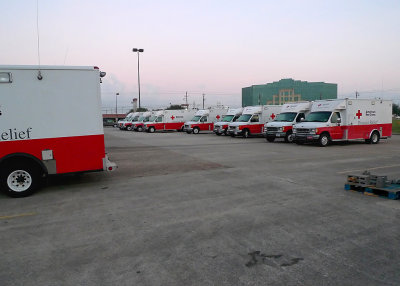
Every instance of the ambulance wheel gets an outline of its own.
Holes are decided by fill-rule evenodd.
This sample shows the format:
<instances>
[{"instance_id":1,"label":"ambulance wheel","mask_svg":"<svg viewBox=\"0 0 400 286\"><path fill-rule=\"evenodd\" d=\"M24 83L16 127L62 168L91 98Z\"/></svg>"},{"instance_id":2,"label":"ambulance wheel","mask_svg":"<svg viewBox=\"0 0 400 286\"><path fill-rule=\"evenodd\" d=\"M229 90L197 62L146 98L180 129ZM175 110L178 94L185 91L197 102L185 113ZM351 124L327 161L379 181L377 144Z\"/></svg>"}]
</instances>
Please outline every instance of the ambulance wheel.
<instances>
[{"instance_id":1,"label":"ambulance wheel","mask_svg":"<svg viewBox=\"0 0 400 286\"><path fill-rule=\"evenodd\" d=\"M250 135L250 133L248 129L244 129L243 132L243 136L242 134L243 138L248 138Z\"/></svg>"},{"instance_id":2,"label":"ambulance wheel","mask_svg":"<svg viewBox=\"0 0 400 286\"><path fill-rule=\"evenodd\" d=\"M266 136L266 140L269 142L274 142L275 138L276 137L270 136Z\"/></svg>"},{"instance_id":3,"label":"ambulance wheel","mask_svg":"<svg viewBox=\"0 0 400 286\"><path fill-rule=\"evenodd\" d=\"M321 134L318 141L319 145L319 146L324 147L328 146L330 142L329 135L325 133Z\"/></svg>"},{"instance_id":4,"label":"ambulance wheel","mask_svg":"<svg viewBox=\"0 0 400 286\"><path fill-rule=\"evenodd\" d=\"M143 130L143 129L140 125L137 129L138 132L142 132Z\"/></svg>"},{"instance_id":5,"label":"ambulance wheel","mask_svg":"<svg viewBox=\"0 0 400 286\"><path fill-rule=\"evenodd\" d=\"M200 128L195 127L193 130L193 134L198 134L200 130L198 129Z\"/></svg>"},{"instance_id":6,"label":"ambulance wheel","mask_svg":"<svg viewBox=\"0 0 400 286\"><path fill-rule=\"evenodd\" d=\"M374 131L371 135L370 139L368 141L369 144L378 144L380 140L380 136L378 132L376 131Z\"/></svg>"},{"instance_id":7,"label":"ambulance wheel","mask_svg":"<svg viewBox=\"0 0 400 286\"><path fill-rule=\"evenodd\" d=\"M224 133L225 136L228 135L228 130L226 128L223 133Z\"/></svg>"},{"instance_id":8,"label":"ambulance wheel","mask_svg":"<svg viewBox=\"0 0 400 286\"><path fill-rule=\"evenodd\" d=\"M293 133L290 131L288 131L284 139L286 143L293 143L294 137Z\"/></svg>"},{"instance_id":9,"label":"ambulance wheel","mask_svg":"<svg viewBox=\"0 0 400 286\"><path fill-rule=\"evenodd\" d=\"M4 168L0 175L0 187L5 193L7 195L14 198L25 197L33 194L37 189L40 185L40 172L38 167L31 163L23 162L15 162Z\"/></svg>"},{"instance_id":10,"label":"ambulance wheel","mask_svg":"<svg viewBox=\"0 0 400 286\"><path fill-rule=\"evenodd\" d=\"M193 132L191 131L186 131L187 134L191 134Z\"/></svg>"},{"instance_id":11,"label":"ambulance wheel","mask_svg":"<svg viewBox=\"0 0 400 286\"><path fill-rule=\"evenodd\" d=\"M148 133L154 133L155 132L155 128L153 127L149 127L148 131L150 132Z\"/></svg>"},{"instance_id":12,"label":"ambulance wheel","mask_svg":"<svg viewBox=\"0 0 400 286\"><path fill-rule=\"evenodd\" d=\"M127 129L128 131L132 131L132 127L130 126L128 126Z\"/></svg>"}]
</instances>

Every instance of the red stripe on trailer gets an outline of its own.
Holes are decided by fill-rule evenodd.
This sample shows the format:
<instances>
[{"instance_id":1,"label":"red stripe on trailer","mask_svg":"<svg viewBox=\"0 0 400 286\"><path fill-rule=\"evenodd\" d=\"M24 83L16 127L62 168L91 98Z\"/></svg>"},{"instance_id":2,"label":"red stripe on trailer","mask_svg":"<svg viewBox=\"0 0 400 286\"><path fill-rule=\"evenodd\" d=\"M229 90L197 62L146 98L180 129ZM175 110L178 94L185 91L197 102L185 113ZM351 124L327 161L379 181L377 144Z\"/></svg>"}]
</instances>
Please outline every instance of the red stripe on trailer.
<instances>
[{"instance_id":1,"label":"red stripe on trailer","mask_svg":"<svg viewBox=\"0 0 400 286\"><path fill-rule=\"evenodd\" d=\"M198 127L200 131L206 131L213 130L214 126L214 124L212 123L200 123L196 124L191 124L192 128Z\"/></svg>"},{"instance_id":2,"label":"red stripe on trailer","mask_svg":"<svg viewBox=\"0 0 400 286\"><path fill-rule=\"evenodd\" d=\"M250 124L248 125L239 125L240 130L248 129L249 130L251 134L255 135L256 134L263 134L264 124Z\"/></svg>"},{"instance_id":3,"label":"red stripe on trailer","mask_svg":"<svg viewBox=\"0 0 400 286\"><path fill-rule=\"evenodd\" d=\"M148 124L147 127L154 127L156 131L157 130L176 130L181 129L184 124L184 122L176 122L174 123L160 123Z\"/></svg>"},{"instance_id":4,"label":"red stripe on trailer","mask_svg":"<svg viewBox=\"0 0 400 286\"><path fill-rule=\"evenodd\" d=\"M323 132L329 132L332 139L335 140L342 139L344 138L344 134L347 130L349 140L360 139L369 139L372 131L377 130L382 132L382 137L390 137L392 134L392 124L382 124L360 125L347 125L343 126L325 127L317 128L320 135Z\"/></svg>"},{"instance_id":5,"label":"red stripe on trailer","mask_svg":"<svg viewBox=\"0 0 400 286\"><path fill-rule=\"evenodd\" d=\"M57 170L57 174L77 172L97 170L103 170L103 158L105 158L105 152L104 135L88 135L86 136L80 136L40 139L9 141L4 141L0 142L0 158L15 153L22 153L32 155L42 161L42 150L53 150L53 157L56 161Z\"/></svg>"}]
</instances>

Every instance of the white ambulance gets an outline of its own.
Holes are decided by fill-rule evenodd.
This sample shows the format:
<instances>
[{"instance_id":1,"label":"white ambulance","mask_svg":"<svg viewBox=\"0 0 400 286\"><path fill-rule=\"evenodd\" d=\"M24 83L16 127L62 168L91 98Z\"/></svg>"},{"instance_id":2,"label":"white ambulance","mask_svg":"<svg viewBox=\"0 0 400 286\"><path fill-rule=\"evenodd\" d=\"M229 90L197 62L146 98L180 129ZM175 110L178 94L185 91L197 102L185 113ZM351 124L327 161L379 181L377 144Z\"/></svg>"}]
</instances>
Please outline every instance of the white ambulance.
<instances>
[{"instance_id":1,"label":"white ambulance","mask_svg":"<svg viewBox=\"0 0 400 286\"><path fill-rule=\"evenodd\" d=\"M262 106L249 106L244 108L242 114L236 121L229 124L228 130L228 134L233 137L237 135L242 135L245 139L252 135L263 135L265 123L274 120L279 113L281 109L282 105L264 105Z\"/></svg>"},{"instance_id":2,"label":"white ambulance","mask_svg":"<svg viewBox=\"0 0 400 286\"><path fill-rule=\"evenodd\" d=\"M78 173L92 171L114 170L117 166L109 161L105 152L104 135L101 110L100 77L106 75L96 67L76 67L54 66L34 66L0 66L0 188L8 195L14 197L23 197L31 194L40 187L45 177L55 174Z\"/></svg>"},{"instance_id":3,"label":"white ambulance","mask_svg":"<svg viewBox=\"0 0 400 286\"><path fill-rule=\"evenodd\" d=\"M146 111L140 116L139 117L137 121L132 122L132 130L140 132L142 132L144 128L144 123L154 120L154 112L152 111Z\"/></svg>"},{"instance_id":4,"label":"white ambulance","mask_svg":"<svg viewBox=\"0 0 400 286\"><path fill-rule=\"evenodd\" d=\"M188 134L192 133L197 134L201 131L213 131L214 123L218 121L226 114L228 109L224 107L213 108L200 110L197 111L192 119L184 124L184 129Z\"/></svg>"},{"instance_id":5,"label":"white ambulance","mask_svg":"<svg viewBox=\"0 0 400 286\"><path fill-rule=\"evenodd\" d=\"M142 114L142 112L133 112L135 113L131 113L131 115L128 119L124 121L122 130L123 129L124 130L132 131L133 127L133 122L139 121L138 120L139 118Z\"/></svg>"},{"instance_id":6,"label":"white ambulance","mask_svg":"<svg viewBox=\"0 0 400 286\"><path fill-rule=\"evenodd\" d=\"M166 110L156 111L154 115L154 120L151 122L146 122L144 125L144 130L150 133L157 131L164 131L171 130L182 131L185 122L189 120L193 117L197 110L193 109L187 109L189 110L182 109L184 110Z\"/></svg>"},{"instance_id":7,"label":"white ambulance","mask_svg":"<svg viewBox=\"0 0 400 286\"><path fill-rule=\"evenodd\" d=\"M311 113L307 115L304 121L293 126L294 139L297 144L302 144L306 142L318 142L321 147L327 146L332 141L347 141L364 139L366 143L377 144L380 139L391 137L392 131L392 101L388 100L374 99L339 99L335 100L324 100L312 102Z\"/></svg>"},{"instance_id":8,"label":"white ambulance","mask_svg":"<svg viewBox=\"0 0 400 286\"><path fill-rule=\"evenodd\" d=\"M309 113L311 108L312 102L296 102L292 103L283 104L279 115L271 122L266 123L264 127L266 140L269 142L273 142L277 138L284 138L285 142L292 143L294 138L292 130L293 125L300 122Z\"/></svg>"},{"instance_id":9,"label":"white ambulance","mask_svg":"<svg viewBox=\"0 0 400 286\"><path fill-rule=\"evenodd\" d=\"M123 119L118 121L117 124L120 130L126 129L124 127L124 125L129 119L130 119L133 114L134 113L130 113Z\"/></svg>"},{"instance_id":10,"label":"white ambulance","mask_svg":"<svg viewBox=\"0 0 400 286\"><path fill-rule=\"evenodd\" d=\"M237 109L229 108L225 116L223 116L222 120L215 123L213 132L217 135L219 135L223 134L227 135L227 132L229 123L234 122L239 118L242 113L243 109L244 108L235 108Z\"/></svg>"}]
</instances>

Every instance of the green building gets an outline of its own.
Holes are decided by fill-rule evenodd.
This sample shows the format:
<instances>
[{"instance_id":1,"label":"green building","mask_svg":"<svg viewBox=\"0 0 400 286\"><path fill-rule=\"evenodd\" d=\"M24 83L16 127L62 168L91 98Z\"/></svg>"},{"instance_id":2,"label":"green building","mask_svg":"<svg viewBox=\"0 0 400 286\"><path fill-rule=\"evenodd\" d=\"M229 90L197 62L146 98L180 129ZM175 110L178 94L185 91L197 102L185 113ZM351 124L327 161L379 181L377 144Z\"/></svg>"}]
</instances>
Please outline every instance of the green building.
<instances>
[{"instance_id":1,"label":"green building","mask_svg":"<svg viewBox=\"0 0 400 286\"><path fill-rule=\"evenodd\" d=\"M242 107L249 106L271 104L283 104L287 102L302 101L309 101L323 99L337 99L337 84L320 82L310 82L290 79L281 79L280 81L259 85L255 85L248 87L242 88Z\"/></svg>"}]
</instances>

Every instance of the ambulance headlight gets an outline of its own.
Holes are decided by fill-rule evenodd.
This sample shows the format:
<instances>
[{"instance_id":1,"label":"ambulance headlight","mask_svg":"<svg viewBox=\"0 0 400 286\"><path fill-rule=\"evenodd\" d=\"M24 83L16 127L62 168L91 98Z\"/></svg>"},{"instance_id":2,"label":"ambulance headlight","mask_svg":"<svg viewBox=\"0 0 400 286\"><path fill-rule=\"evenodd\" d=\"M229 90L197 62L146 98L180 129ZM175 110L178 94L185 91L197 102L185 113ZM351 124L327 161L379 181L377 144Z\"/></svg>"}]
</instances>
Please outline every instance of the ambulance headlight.
<instances>
[{"instance_id":1,"label":"ambulance headlight","mask_svg":"<svg viewBox=\"0 0 400 286\"><path fill-rule=\"evenodd\" d=\"M315 134L316 133L316 129L314 128L312 129L310 129L310 133L314 133Z\"/></svg>"},{"instance_id":2,"label":"ambulance headlight","mask_svg":"<svg viewBox=\"0 0 400 286\"><path fill-rule=\"evenodd\" d=\"M294 133L298 132L297 131L296 128L293 128L292 131Z\"/></svg>"},{"instance_id":3,"label":"ambulance headlight","mask_svg":"<svg viewBox=\"0 0 400 286\"><path fill-rule=\"evenodd\" d=\"M278 129L279 132L282 132L283 130L282 126L281 128L280 126Z\"/></svg>"}]
</instances>

